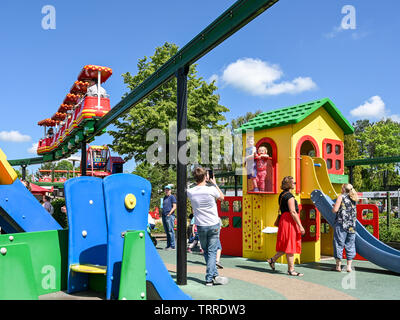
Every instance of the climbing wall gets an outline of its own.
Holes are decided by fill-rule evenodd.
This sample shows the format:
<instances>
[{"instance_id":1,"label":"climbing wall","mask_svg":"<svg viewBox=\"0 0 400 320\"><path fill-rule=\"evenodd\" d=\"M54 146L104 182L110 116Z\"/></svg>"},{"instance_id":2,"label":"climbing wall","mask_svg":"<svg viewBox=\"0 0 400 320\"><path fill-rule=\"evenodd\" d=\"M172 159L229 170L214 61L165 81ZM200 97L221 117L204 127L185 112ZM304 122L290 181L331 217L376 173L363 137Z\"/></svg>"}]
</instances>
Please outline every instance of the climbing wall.
<instances>
[{"instance_id":1,"label":"climbing wall","mask_svg":"<svg viewBox=\"0 0 400 320\"><path fill-rule=\"evenodd\" d=\"M251 251L253 247L252 245L253 243L253 235L252 230L253 230L252 226L253 222L252 215L253 210L252 205L252 196L250 195L245 195L247 196L243 196L243 209L242 207L243 213L243 250L246 251Z\"/></svg>"}]
</instances>

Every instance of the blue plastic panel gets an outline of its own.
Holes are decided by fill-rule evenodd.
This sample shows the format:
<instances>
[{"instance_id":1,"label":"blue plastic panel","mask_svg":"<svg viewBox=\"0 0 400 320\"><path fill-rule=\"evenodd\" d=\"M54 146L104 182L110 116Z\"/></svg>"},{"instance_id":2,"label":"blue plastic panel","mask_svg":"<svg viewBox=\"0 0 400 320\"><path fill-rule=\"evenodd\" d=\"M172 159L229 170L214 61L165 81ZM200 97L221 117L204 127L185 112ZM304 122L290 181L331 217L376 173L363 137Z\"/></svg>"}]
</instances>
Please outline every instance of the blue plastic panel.
<instances>
[{"instance_id":1,"label":"blue plastic panel","mask_svg":"<svg viewBox=\"0 0 400 320\"><path fill-rule=\"evenodd\" d=\"M68 256L68 267L72 264L91 264L106 265L107 249L107 227L104 203L102 179L94 177L80 177L67 180L64 186L65 190L66 204L69 228L69 241L68 245L69 249ZM86 290L88 289L88 275L74 272L68 271L68 293ZM86 232L86 237L82 234Z\"/></svg>"},{"instance_id":2,"label":"blue plastic panel","mask_svg":"<svg viewBox=\"0 0 400 320\"><path fill-rule=\"evenodd\" d=\"M147 225L151 191L151 186L150 182L143 178L132 174L115 174L105 178L103 181L108 229L107 269L107 288L106 295L107 299L113 298L118 299L119 285L124 242L123 232L137 230L146 230ZM129 194L133 194L136 199L136 206L131 210L127 209L125 205L125 197Z\"/></svg>"},{"instance_id":3,"label":"blue plastic panel","mask_svg":"<svg viewBox=\"0 0 400 320\"><path fill-rule=\"evenodd\" d=\"M12 185L0 185L0 207L3 209L4 213L8 217L2 217L13 221L11 222L19 227L17 228L11 228L18 232L24 231L29 232L55 230L61 230L62 228L50 214L42 206L39 202L28 190L21 182L18 178ZM9 222L8 225L12 225Z\"/></svg>"}]
</instances>

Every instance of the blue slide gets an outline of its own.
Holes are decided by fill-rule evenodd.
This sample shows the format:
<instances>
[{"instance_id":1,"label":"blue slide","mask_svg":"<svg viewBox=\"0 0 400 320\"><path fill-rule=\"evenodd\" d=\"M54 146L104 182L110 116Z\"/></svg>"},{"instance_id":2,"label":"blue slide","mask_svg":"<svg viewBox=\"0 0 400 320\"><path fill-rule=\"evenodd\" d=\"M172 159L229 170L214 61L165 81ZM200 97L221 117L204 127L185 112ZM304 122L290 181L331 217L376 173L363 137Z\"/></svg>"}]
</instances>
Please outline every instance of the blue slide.
<instances>
[{"instance_id":1,"label":"blue slide","mask_svg":"<svg viewBox=\"0 0 400 320\"><path fill-rule=\"evenodd\" d=\"M152 299L171 300L191 300L192 298L186 294L179 288L171 277L164 263L158 253L149 235L146 232L146 239L145 243L146 249L146 265L147 275L146 279L149 285L149 282L153 288L147 288L148 295L150 294ZM154 289L153 293L150 289Z\"/></svg>"},{"instance_id":2,"label":"blue slide","mask_svg":"<svg viewBox=\"0 0 400 320\"><path fill-rule=\"evenodd\" d=\"M400 251L393 248L376 239L359 221L357 221L356 228L356 252L369 261L381 267L400 274ZM332 211L332 209L334 202L331 198L327 196L320 190L314 190L311 194L311 199L317 208L332 227L335 222L335 215Z\"/></svg>"},{"instance_id":3,"label":"blue slide","mask_svg":"<svg viewBox=\"0 0 400 320\"><path fill-rule=\"evenodd\" d=\"M39 202L23 184L18 178L11 185L0 185L0 226L6 233L29 232L53 230L63 229L49 213L42 206Z\"/></svg>"}]
</instances>

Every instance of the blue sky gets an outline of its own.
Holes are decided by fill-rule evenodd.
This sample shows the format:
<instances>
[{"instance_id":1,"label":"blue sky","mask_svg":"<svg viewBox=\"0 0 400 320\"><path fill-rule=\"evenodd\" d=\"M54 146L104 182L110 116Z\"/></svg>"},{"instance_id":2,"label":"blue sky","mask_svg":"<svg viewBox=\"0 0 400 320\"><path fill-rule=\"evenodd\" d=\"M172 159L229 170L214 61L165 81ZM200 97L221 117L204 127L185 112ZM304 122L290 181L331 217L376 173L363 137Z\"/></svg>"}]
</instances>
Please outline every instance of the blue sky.
<instances>
[{"instance_id":1,"label":"blue sky","mask_svg":"<svg viewBox=\"0 0 400 320\"><path fill-rule=\"evenodd\" d=\"M266 111L328 96L350 121L366 118L375 121L385 117L400 120L399 90L400 46L398 39L400 24L398 17L400 3L395 0L378 2L369 0L331 1L309 0L305 1L282 0L197 62L199 75L208 80L217 79L221 104L231 109L226 115L228 121L250 111L259 109ZM111 105L115 105L126 91L121 75L128 71L135 75L137 59L153 54L156 47L168 41L182 47L231 5L234 1L153 0L145 2L123 0L113 1L95 0L75 1L2 0L0 4L0 63L1 67L0 88L0 147L10 159L24 158L37 156L28 151L43 133L37 122L55 113L84 65L93 63L113 68L113 75L104 86L111 97ZM56 11L56 29L47 31L42 28L42 8L46 5L53 5ZM348 11L342 12L344 5L351 5L355 11L355 29L342 29L342 20L348 16ZM107 134L96 139L95 144L111 143L111 139ZM125 168L129 171L133 170L134 162L130 161Z\"/></svg>"}]
</instances>

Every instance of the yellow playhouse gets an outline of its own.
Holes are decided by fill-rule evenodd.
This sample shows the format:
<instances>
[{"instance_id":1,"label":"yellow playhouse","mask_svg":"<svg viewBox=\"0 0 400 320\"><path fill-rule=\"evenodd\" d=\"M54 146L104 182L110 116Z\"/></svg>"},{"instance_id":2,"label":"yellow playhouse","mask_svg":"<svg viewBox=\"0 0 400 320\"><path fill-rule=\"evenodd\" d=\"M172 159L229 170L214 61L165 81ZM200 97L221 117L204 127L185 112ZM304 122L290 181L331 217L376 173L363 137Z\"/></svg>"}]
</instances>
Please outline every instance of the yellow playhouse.
<instances>
[{"instance_id":1,"label":"yellow playhouse","mask_svg":"<svg viewBox=\"0 0 400 320\"><path fill-rule=\"evenodd\" d=\"M297 184L294 194L299 206L301 219L306 232L302 239L302 253L295 255L295 263L319 261L321 255L332 255L332 242L333 234L327 223L323 220L310 199L310 194L315 188L323 191L334 199L342 184L347 182L348 176L344 175L344 135L353 133L354 129L329 98L323 99L262 113L241 126L240 130L243 136L243 145L246 146L248 136L254 135L254 143L255 147L265 146L268 151L268 157L264 191L255 191L252 181L244 169L243 182L242 224L243 228L243 257L260 260L264 260L275 254L276 238L276 233L261 233L264 228L273 226L278 213L278 197L281 191L280 185L284 176L293 176ZM283 256L279 262L283 263L285 258Z\"/></svg>"}]
</instances>

